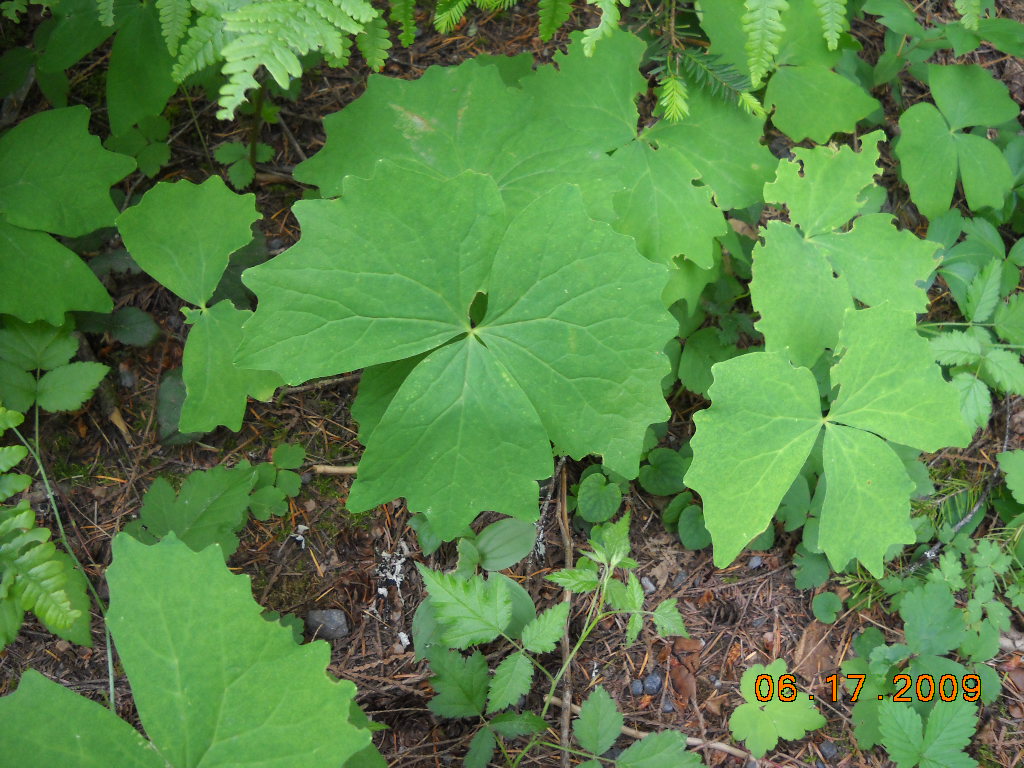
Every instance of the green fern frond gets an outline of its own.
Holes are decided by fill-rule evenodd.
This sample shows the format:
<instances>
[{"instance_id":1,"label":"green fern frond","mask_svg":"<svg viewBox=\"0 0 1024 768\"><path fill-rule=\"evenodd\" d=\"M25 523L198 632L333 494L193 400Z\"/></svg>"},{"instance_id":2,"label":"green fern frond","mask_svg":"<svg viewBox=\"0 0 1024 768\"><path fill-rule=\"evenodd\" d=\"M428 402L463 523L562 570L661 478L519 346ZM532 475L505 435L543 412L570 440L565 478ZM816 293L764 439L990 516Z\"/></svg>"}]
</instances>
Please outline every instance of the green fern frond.
<instances>
[{"instance_id":1,"label":"green fern frond","mask_svg":"<svg viewBox=\"0 0 1024 768\"><path fill-rule=\"evenodd\" d=\"M371 70L378 72L382 69L388 57L388 52L392 45L389 35L387 24L383 18L377 17L366 24L363 32L356 36L356 44Z\"/></svg>"},{"instance_id":2,"label":"green fern frond","mask_svg":"<svg viewBox=\"0 0 1024 768\"><path fill-rule=\"evenodd\" d=\"M0 649L10 642L16 634L25 611L32 611L50 629L67 630L82 613L73 608L65 589L68 575L63 561L51 541L48 529L35 527L35 515L27 501L23 501L13 508L0 508Z\"/></svg>"},{"instance_id":3,"label":"green fern frond","mask_svg":"<svg viewBox=\"0 0 1024 768\"><path fill-rule=\"evenodd\" d=\"M452 31L458 24L464 15L472 0L439 0L435 12L434 26L439 32L446 33Z\"/></svg>"},{"instance_id":4,"label":"green fern frond","mask_svg":"<svg viewBox=\"0 0 1024 768\"><path fill-rule=\"evenodd\" d=\"M333 4L356 21L362 23L366 23L379 16L379 12L370 3L363 0L330 0ZM318 2L314 5L320 5Z\"/></svg>"},{"instance_id":5,"label":"green fern frond","mask_svg":"<svg viewBox=\"0 0 1024 768\"><path fill-rule=\"evenodd\" d=\"M666 72L659 79L657 91L658 104L665 119L670 122L678 122L690 114L687 100L688 94L686 83L677 75Z\"/></svg>"},{"instance_id":6,"label":"green fern frond","mask_svg":"<svg viewBox=\"0 0 1024 768\"><path fill-rule=\"evenodd\" d=\"M767 117L767 112L762 103L752 94L748 92L738 93L738 104L744 111L762 120Z\"/></svg>"},{"instance_id":7,"label":"green fern frond","mask_svg":"<svg viewBox=\"0 0 1024 768\"><path fill-rule=\"evenodd\" d=\"M746 12L742 18L743 29L747 38L746 47L751 80L754 88L758 87L767 73L772 67L775 57L778 53L778 44L785 29L781 21L781 13L789 8L786 0L745 0Z\"/></svg>"},{"instance_id":8,"label":"green fern frond","mask_svg":"<svg viewBox=\"0 0 1024 768\"><path fill-rule=\"evenodd\" d=\"M301 77L302 67L299 57L315 51L321 53L330 64L337 65L347 63L352 42L349 36L363 33L367 24L375 24L373 58L382 64L390 45L378 10L364 0L227 0L227 4L207 3L195 6L203 11L181 48L172 74L179 82L188 75L216 62L223 62L222 72L228 80L220 89L218 117L229 120L235 109L245 101L247 92L260 86L254 75L262 66L282 88L287 88L291 79Z\"/></svg>"},{"instance_id":9,"label":"green fern frond","mask_svg":"<svg viewBox=\"0 0 1024 768\"><path fill-rule=\"evenodd\" d=\"M176 82L181 82L190 75L200 71L222 60L221 51L229 41L221 19L210 16L200 16L189 30L185 41L180 47L177 60L172 70L172 77Z\"/></svg>"},{"instance_id":10,"label":"green fern frond","mask_svg":"<svg viewBox=\"0 0 1024 768\"><path fill-rule=\"evenodd\" d=\"M585 56L589 57L593 55L596 45L601 39L610 35L619 25L620 17L619 4L617 0L587 0L588 4L596 5L602 13L597 27L585 30L582 37L582 45ZM629 0L624 0L620 3L625 7L629 6Z\"/></svg>"},{"instance_id":11,"label":"green fern frond","mask_svg":"<svg viewBox=\"0 0 1024 768\"><path fill-rule=\"evenodd\" d=\"M571 0L539 0L539 32L541 40L546 41L550 40L558 29L568 20L572 10Z\"/></svg>"},{"instance_id":12,"label":"green fern frond","mask_svg":"<svg viewBox=\"0 0 1024 768\"><path fill-rule=\"evenodd\" d=\"M4 648L16 638L19 630L24 620L25 613L16 601L0 599L0 649Z\"/></svg>"},{"instance_id":13,"label":"green fern frond","mask_svg":"<svg viewBox=\"0 0 1024 768\"><path fill-rule=\"evenodd\" d=\"M487 12L505 10L515 4L516 0L475 0L475 4L482 10Z\"/></svg>"},{"instance_id":14,"label":"green fern frond","mask_svg":"<svg viewBox=\"0 0 1024 768\"><path fill-rule=\"evenodd\" d=\"M982 0L955 0L954 4L957 12L961 14L960 22L962 26L970 30L977 30L979 21L982 11Z\"/></svg>"},{"instance_id":15,"label":"green fern frond","mask_svg":"<svg viewBox=\"0 0 1024 768\"><path fill-rule=\"evenodd\" d=\"M823 36L827 43L829 50L837 50L840 35L848 29L849 25L846 10L846 0L814 0L822 25Z\"/></svg>"},{"instance_id":16,"label":"green fern frond","mask_svg":"<svg viewBox=\"0 0 1024 768\"><path fill-rule=\"evenodd\" d=\"M414 0L389 0L390 11L389 16L391 22L398 25L400 29L399 41L403 47L407 47L413 43L415 35L414 8L415 4Z\"/></svg>"},{"instance_id":17,"label":"green fern frond","mask_svg":"<svg viewBox=\"0 0 1024 768\"><path fill-rule=\"evenodd\" d=\"M191 0L156 0L156 7L158 11L162 34L170 54L176 56L181 42L187 31L192 11ZM113 5L113 0L109 0L111 4L111 10Z\"/></svg>"},{"instance_id":18,"label":"green fern frond","mask_svg":"<svg viewBox=\"0 0 1024 768\"><path fill-rule=\"evenodd\" d=\"M99 21L104 26L114 26L114 0L97 0L97 10Z\"/></svg>"},{"instance_id":19,"label":"green fern frond","mask_svg":"<svg viewBox=\"0 0 1024 768\"><path fill-rule=\"evenodd\" d=\"M720 56L695 49L684 48L679 51L678 63L689 81L700 86L715 96L736 103L739 94L750 90L751 84L748 78L729 64L722 61Z\"/></svg>"},{"instance_id":20,"label":"green fern frond","mask_svg":"<svg viewBox=\"0 0 1024 768\"><path fill-rule=\"evenodd\" d=\"M340 50L334 53L325 51L324 55L324 59L328 66L339 68L347 67L350 61L351 50L353 43L352 38L342 36L339 42L341 43Z\"/></svg>"}]
</instances>

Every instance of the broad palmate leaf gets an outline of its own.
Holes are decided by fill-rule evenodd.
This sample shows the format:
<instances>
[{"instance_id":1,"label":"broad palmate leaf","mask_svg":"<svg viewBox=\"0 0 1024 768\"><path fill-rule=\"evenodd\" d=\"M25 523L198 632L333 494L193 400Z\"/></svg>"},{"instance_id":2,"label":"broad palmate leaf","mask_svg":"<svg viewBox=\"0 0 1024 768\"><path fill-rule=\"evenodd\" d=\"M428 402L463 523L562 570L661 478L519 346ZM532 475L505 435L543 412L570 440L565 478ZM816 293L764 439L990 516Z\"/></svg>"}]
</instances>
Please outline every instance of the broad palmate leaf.
<instances>
[{"instance_id":1,"label":"broad palmate leaf","mask_svg":"<svg viewBox=\"0 0 1024 768\"><path fill-rule=\"evenodd\" d=\"M445 181L382 162L372 180L349 177L342 199L302 202L295 207L304 232L300 243L271 262L246 271L244 281L260 297L257 311L245 325L239 365L277 371L290 383L424 355L413 367L366 381L360 394L377 404L362 413L380 421L362 430L368 441L347 506L361 511L403 495L413 511L424 512L439 535L452 537L484 509L532 520L537 516L538 481L552 474L552 449L575 457L602 453L606 467L627 477L636 476L645 428L669 415L659 384L670 363L662 350L676 328L659 301L666 269L640 258L632 240L588 217L576 187L558 186L510 217L494 180L469 171Z\"/></svg>"},{"instance_id":2,"label":"broad palmate leaf","mask_svg":"<svg viewBox=\"0 0 1024 768\"><path fill-rule=\"evenodd\" d=\"M348 722L355 689L350 682L332 680L325 671L331 651L325 642L296 646L290 630L261 617L261 607L252 599L248 578L229 573L216 546L196 553L172 537L148 547L123 534L113 541L114 562L108 570L111 598L108 620L148 741L103 706L83 699L29 670L15 694L0 699L0 719L4 724L4 758L12 765L73 765L83 768L117 765L129 768L258 765L267 768L338 766L369 744L369 732Z\"/></svg>"},{"instance_id":3,"label":"broad palmate leaf","mask_svg":"<svg viewBox=\"0 0 1024 768\"><path fill-rule=\"evenodd\" d=\"M555 64L519 70L521 60L494 57L468 61L457 67L431 67L417 81L371 76L365 94L346 108L323 119L328 138L323 150L296 169L296 178L319 186L323 196L338 196L346 174L371 177L376 161L383 159L445 178L470 170L490 175L497 183L511 213L565 182L581 184L591 217L611 223L615 230L636 238L641 254L666 264L681 253L705 269L711 265L714 237L727 232L721 209L711 203L711 191L727 195L739 186L749 191L751 174L756 185L771 156L764 147L737 150L735 140L727 143L732 156L724 168L699 160L711 145L691 138L701 127L638 138L636 99L648 86L637 70L645 45L633 35L616 31L598 46L593 57L586 56L578 34L567 55L556 55ZM691 183L706 173L706 186Z\"/></svg>"},{"instance_id":4,"label":"broad palmate leaf","mask_svg":"<svg viewBox=\"0 0 1024 768\"><path fill-rule=\"evenodd\" d=\"M808 368L793 366L780 352L748 354L713 366L712 407L695 415L694 460L686 476L686 484L701 494L707 527L715 544L715 563L721 567L731 562L752 538L765 529L825 427L823 460L827 489L820 519L819 544L837 570L856 557L877 577L882 573L882 558L892 544L914 542L908 503L914 484L889 442L930 451L949 445L965 445L971 434L960 416L959 397L954 386L943 381L927 341L915 333L915 313L883 305L866 310L847 309L836 349L843 355L831 371L831 382L840 389L828 415L823 417L815 377ZM735 482L721 483L722 476L736 478Z\"/></svg>"}]
</instances>

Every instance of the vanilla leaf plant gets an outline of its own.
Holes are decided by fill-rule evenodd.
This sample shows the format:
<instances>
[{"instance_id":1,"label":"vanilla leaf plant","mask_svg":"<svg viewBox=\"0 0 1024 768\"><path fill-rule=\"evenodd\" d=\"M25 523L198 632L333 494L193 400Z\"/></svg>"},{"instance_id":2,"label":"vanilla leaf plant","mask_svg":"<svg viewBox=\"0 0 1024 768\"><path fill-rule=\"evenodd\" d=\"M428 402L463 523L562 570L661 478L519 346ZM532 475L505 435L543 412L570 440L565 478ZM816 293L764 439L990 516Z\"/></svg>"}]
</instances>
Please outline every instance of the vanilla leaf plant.
<instances>
[{"instance_id":1,"label":"vanilla leaf plant","mask_svg":"<svg viewBox=\"0 0 1024 768\"><path fill-rule=\"evenodd\" d=\"M960 415L958 392L943 377L927 341L917 334L915 313L926 306L925 283L937 265L934 255L939 246L895 229L887 216L873 212L878 200L872 180L880 134L872 134L860 153L827 147L796 151L801 164L781 161L775 183L765 185L765 199L787 203L792 223L768 222L763 244L754 249L751 295L765 339L765 349L716 364L709 394L713 406L695 415L694 459L686 475L686 484L702 495L706 525L715 545L715 562L723 567L766 527L813 452L821 458L819 493L823 493L813 543L839 571L856 559L878 578L889 550L916 540L910 521L910 496L916 491L905 456L966 443L971 433ZM722 483L726 476L736 476L738 482Z\"/></svg>"},{"instance_id":2,"label":"vanilla leaf plant","mask_svg":"<svg viewBox=\"0 0 1024 768\"><path fill-rule=\"evenodd\" d=\"M552 475L552 450L577 457L600 452L606 465L626 476L636 476L646 426L668 417L659 382L669 368L662 350L677 325L659 301L667 270L640 257L632 240L588 216L578 187L558 185L513 214L492 177L469 171L444 180L390 163L380 163L372 179L347 178L341 199L299 202L295 208L304 232L299 244L267 264L247 270L243 279L259 298L258 309L246 325L237 364L276 372L289 383L371 366L361 384L360 439L367 446L346 505L357 512L401 496L444 538L453 538L481 511L492 510L524 519L537 517L538 481Z\"/></svg>"}]
</instances>

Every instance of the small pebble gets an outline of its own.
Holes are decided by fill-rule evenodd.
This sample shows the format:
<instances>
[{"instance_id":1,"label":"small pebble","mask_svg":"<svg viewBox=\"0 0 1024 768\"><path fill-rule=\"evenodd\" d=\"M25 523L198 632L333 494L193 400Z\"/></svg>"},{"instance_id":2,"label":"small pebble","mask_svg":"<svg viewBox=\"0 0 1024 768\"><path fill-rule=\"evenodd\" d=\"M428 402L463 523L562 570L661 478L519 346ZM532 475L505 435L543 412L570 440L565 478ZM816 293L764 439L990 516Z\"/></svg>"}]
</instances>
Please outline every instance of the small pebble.
<instances>
[{"instance_id":1,"label":"small pebble","mask_svg":"<svg viewBox=\"0 0 1024 768\"><path fill-rule=\"evenodd\" d=\"M648 595L653 594L657 590L656 586L650 578L646 576L642 576L640 580L641 585L644 593Z\"/></svg>"},{"instance_id":2,"label":"small pebble","mask_svg":"<svg viewBox=\"0 0 1024 768\"><path fill-rule=\"evenodd\" d=\"M756 618L751 621L751 625L754 627L759 627L763 626L766 622L767 616L761 616Z\"/></svg>"},{"instance_id":3,"label":"small pebble","mask_svg":"<svg viewBox=\"0 0 1024 768\"><path fill-rule=\"evenodd\" d=\"M617 747L613 747L608 750L601 756L607 760L615 760L622 754L623 750Z\"/></svg>"},{"instance_id":4,"label":"small pebble","mask_svg":"<svg viewBox=\"0 0 1024 768\"><path fill-rule=\"evenodd\" d=\"M749 559L748 565L748 569L753 570L761 567L763 563L763 558L760 556L754 556Z\"/></svg>"},{"instance_id":5,"label":"small pebble","mask_svg":"<svg viewBox=\"0 0 1024 768\"><path fill-rule=\"evenodd\" d=\"M643 694L644 688L644 683L640 680L633 680L630 685L630 691L633 696L639 696Z\"/></svg>"},{"instance_id":6,"label":"small pebble","mask_svg":"<svg viewBox=\"0 0 1024 768\"><path fill-rule=\"evenodd\" d=\"M817 760L815 764L815 768L828 768L825 763L824 764L821 760Z\"/></svg>"},{"instance_id":7,"label":"small pebble","mask_svg":"<svg viewBox=\"0 0 1024 768\"><path fill-rule=\"evenodd\" d=\"M663 684L663 677L658 673L654 672L647 675L643 681L643 692L649 695L655 695L661 691Z\"/></svg>"},{"instance_id":8,"label":"small pebble","mask_svg":"<svg viewBox=\"0 0 1024 768\"><path fill-rule=\"evenodd\" d=\"M682 587L686 581L688 577L687 571L682 571L675 576L672 582L672 587L677 588Z\"/></svg>"},{"instance_id":9,"label":"small pebble","mask_svg":"<svg viewBox=\"0 0 1024 768\"><path fill-rule=\"evenodd\" d=\"M834 743L827 741L822 743L819 747L822 754L829 761L833 760L839 755L839 749Z\"/></svg>"},{"instance_id":10,"label":"small pebble","mask_svg":"<svg viewBox=\"0 0 1024 768\"><path fill-rule=\"evenodd\" d=\"M675 711L675 707L673 701L670 699L666 699L662 705L661 711L665 713L670 713Z\"/></svg>"},{"instance_id":11,"label":"small pebble","mask_svg":"<svg viewBox=\"0 0 1024 768\"><path fill-rule=\"evenodd\" d=\"M337 609L329 609L325 610L311 610L306 617L306 625L308 629L315 637L330 640L335 640L343 638L348 635L349 629L347 617L344 611Z\"/></svg>"}]
</instances>

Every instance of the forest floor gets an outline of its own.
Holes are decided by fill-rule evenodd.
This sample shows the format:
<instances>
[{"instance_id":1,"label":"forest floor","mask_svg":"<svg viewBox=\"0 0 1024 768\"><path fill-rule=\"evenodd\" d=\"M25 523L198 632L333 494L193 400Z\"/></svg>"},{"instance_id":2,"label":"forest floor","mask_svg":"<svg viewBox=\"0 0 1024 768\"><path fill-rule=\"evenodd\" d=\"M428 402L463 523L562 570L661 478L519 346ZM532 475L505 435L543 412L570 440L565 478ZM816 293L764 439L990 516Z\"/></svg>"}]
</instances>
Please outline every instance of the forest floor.
<instances>
[{"instance_id":1,"label":"forest floor","mask_svg":"<svg viewBox=\"0 0 1024 768\"><path fill-rule=\"evenodd\" d=\"M746 667L783 657L806 691L814 692L829 725L798 742L782 742L760 765L841 767L890 765L881 750L858 751L854 740L849 701L830 702L824 681L851 652L852 639L868 625L880 628L889 642L901 641L900 623L878 604L848 611L830 626L813 619L810 592L795 588L791 562L796 540L781 532L771 551L746 553L726 570L713 567L710 550L688 551L660 523L660 508L668 501L634 490L624 502L632 512L634 556L655 600L677 597L688 630L703 646L682 648L658 639L649 629L633 647L623 648L624 621L608 621L583 647L570 673L576 698L599 682L616 697L631 733L623 736L622 746L641 733L673 728L708 741L732 744L727 718L740 702L739 679ZM349 409L358 386L358 373L317 385L282 390L272 403L251 403L241 432L219 431L188 443L167 446L158 440L157 395L162 373L180 365L184 338L180 301L143 274L119 274L106 278L116 306L135 306L151 314L162 328L158 341L146 348L129 347L99 336L87 336L82 351L114 369L102 393L80 412L43 417L39 437L73 548L102 595L112 536L136 515L151 481L223 464L267 460L273 446L284 441L304 446L308 464L357 465L361 450ZM350 476L318 474L307 469L288 516L250 523L228 565L252 578L254 597L267 608L304 617L310 609L338 608L346 612L352 631L334 645L330 672L356 682L359 702L373 719L389 727L374 738L390 766L406 768L460 764L473 730L462 721L439 719L428 710L430 671L402 641L425 594L413 562L447 570L456 564L451 544L424 558L400 502L358 517L343 511ZM274 159L258 167L254 186L270 253L282 251L300 236L288 207L304 190L291 179L291 168L323 146L322 117L345 106L363 92L369 71L358 61L345 70L318 70L306 78L297 101L280 103L279 122L262 127L258 138L274 147ZM431 65L453 65L475 55L532 53L543 62L568 41L567 29L591 26L593 16L582 10L548 45L539 41L535 6L518 5L498 15L471 11L460 28L448 36L433 33L427 15L418 17L421 34L409 49L394 48L384 74L414 79ZM97 614L91 650L57 640L31 619L17 641L0 654L0 696L12 691L25 668L33 667L85 696L101 700L107 688L106 654ZM224 169L210 158L209 149L226 140L250 138L248 121L216 122L212 102L172 101L172 159L159 178L200 180ZM1024 765L1024 675L1020 653L1004 653L994 661L1006 680L1000 702L984 710L971 753L985 766ZM553 498L542 519L543 556L531 556L509 571L544 609L561 596L544 575L564 564L567 533L579 548L586 537L570 530L561 501L584 467L570 461L542 492ZM991 427L962 453L932 457L966 482L982 485L1001 446L1024 447L1023 403L1018 399L996 404ZM667 443L678 447L692 434L692 413L707 403L687 393L675 398ZM118 714L136 722L128 682L119 674L115 684ZM745 758L708 746L702 756L709 766L743 766ZM630 683L656 673L664 682L657 694L631 696ZM89 104L91 60L85 60L71 101ZM562 766L561 753L537 751L523 765ZM881 29L866 24L855 31L866 48L880 45ZM1022 66L999 69L1019 101ZM151 182L137 173L125 182L127 193L144 191ZM853 579L828 586L843 595L868 586ZM22 117L46 106L37 93L24 104ZM304 549L291 536L306 525ZM42 523L54 528L50 513L41 510ZM105 252L120 246L115 240L99 245Z\"/></svg>"}]
</instances>

